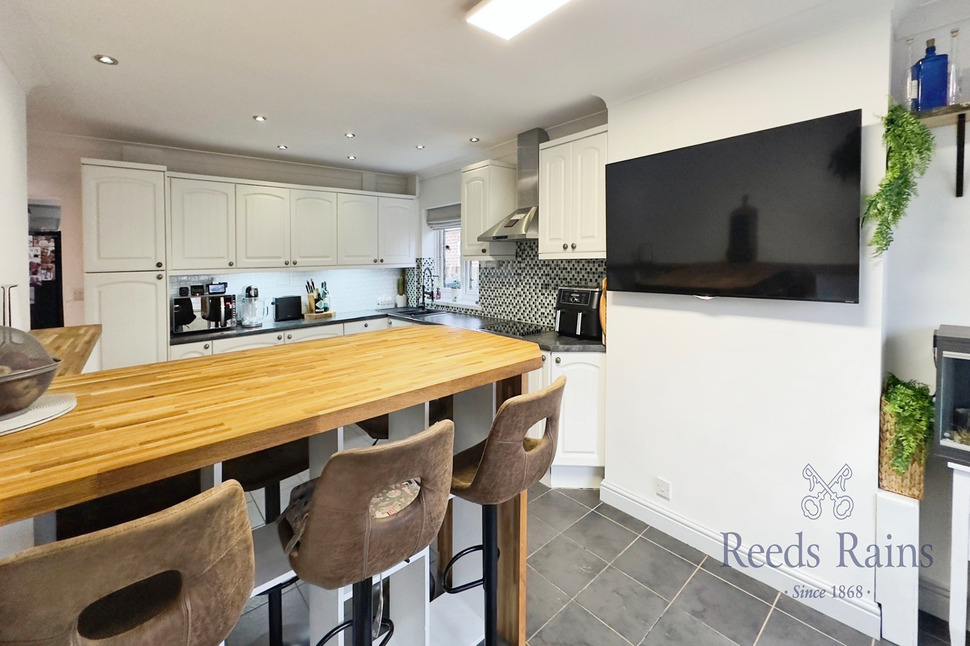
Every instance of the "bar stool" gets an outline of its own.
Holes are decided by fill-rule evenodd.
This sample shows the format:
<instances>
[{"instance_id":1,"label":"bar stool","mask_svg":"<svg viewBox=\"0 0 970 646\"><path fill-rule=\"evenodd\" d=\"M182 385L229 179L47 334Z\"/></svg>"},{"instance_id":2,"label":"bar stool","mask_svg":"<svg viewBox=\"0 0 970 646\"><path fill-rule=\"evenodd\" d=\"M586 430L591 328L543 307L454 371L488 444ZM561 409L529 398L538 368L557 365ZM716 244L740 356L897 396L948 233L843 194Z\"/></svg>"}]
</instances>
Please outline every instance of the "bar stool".
<instances>
[{"instance_id":1,"label":"bar stool","mask_svg":"<svg viewBox=\"0 0 970 646\"><path fill-rule=\"evenodd\" d=\"M274 523L280 515L281 481L309 469L309 438L302 438L285 444L238 457L222 463L222 476L224 480L236 479L246 491L264 490L265 524ZM261 593L266 596L269 619L268 637L265 633L259 639L268 641L269 646L295 646L308 644L307 627L294 625L282 625L282 590L296 581L292 579Z\"/></svg>"},{"instance_id":2,"label":"bar stool","mask_svg":"<svg viewBox=\"0 0 970 646\"><path fill-rule=\"evenodd\" d=\"M142 644L154 646L216 646L228 636L241 614L252 590L254 575L253 545L243 490L237 482L227 482L166 510L111 528L26 550L0 561L0 645L67 646L96 643L103 646Z\"/></svg>"},{"instance_id":3,"label":"bar stool","mask_svg":"<svg viewBox=\"0 0 970 646\"><path fill-rule=\"evenodd\" d=\"M334 627L318 644L323 644L347 628L352 628L352 646L369 646L372 642L372 599L373 577L427 547L438 532L446 511L452 472L454 425L450 420L444 420L411 437L381 445L338 452L328 460L319 478L308 486L310 500L304 508L295 500L278 522L281 544L289 551L289 563L299 577L308 583L332 590L353 584L352 619ZM372 507L391 491L402 491L401 483L417 483L410 501L402 501L392 515L376 518ZM388 632L381 644L385 645L393 633L393 625L387 625Z\"/></svg>"},{"instance_id":4,"label":"bar stool","mask_svg":"<svg viewBox=\"0 0 970 646\"><path fill-rule=\"evenodd\" d=\"M444 569L442 587L447 593L459 593L483 584L485 595L485 646L497 646L498 533L497 528L497 506L510 500L536 483L549 469L556 452L561 401L566 379L561 375L554 383L539 391L510 398L500 406L494 418L487 439L454 457L451 492L456 496L482 506L482 524L483 544L466 548L454 556ZM483 579L454 587L448 582L450 571L459 558L477 551L483 551ZM545 419L544 435L539 439L525 437L530 427Z\"/></svg>"}]
</instances>

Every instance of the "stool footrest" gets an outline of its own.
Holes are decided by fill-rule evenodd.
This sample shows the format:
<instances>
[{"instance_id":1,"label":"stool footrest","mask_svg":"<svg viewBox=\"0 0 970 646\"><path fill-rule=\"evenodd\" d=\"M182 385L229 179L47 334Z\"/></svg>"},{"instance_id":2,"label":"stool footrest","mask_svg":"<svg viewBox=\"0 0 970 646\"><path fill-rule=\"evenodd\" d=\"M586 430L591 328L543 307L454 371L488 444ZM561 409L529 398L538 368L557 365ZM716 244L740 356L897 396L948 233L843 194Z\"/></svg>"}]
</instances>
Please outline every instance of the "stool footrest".
<instances>
[{"instance_id":1,"label":"stool footrest","mask_svg":"<svg viewBox=\"0 0 970 646\"><path fill-rule=\"evenodd\" d=\"M446 593L453 594L459 593L480 586L484 585L484 578L457 586L452 586L449 582L449 576L453 567L459 559L471 553L483 551L485 546L481 544L469 547L459 552L451 558L445 567L442 573L442 588Z\"/></svg>"},{"instance_id":2,"label":"stool footrest","mask_svg":"<svg viewBox=\"0 0 970 646\"><path fill-rule=\"evenodd\" d=\"M353 619L343 622L332 629L318 642L316 646L323 646L334 637L340 633L352 627ZM381 628L387 631L379 646L385 646L394 634L394 623L389 619L381 619Z\"/></svg>"}]
</instances>

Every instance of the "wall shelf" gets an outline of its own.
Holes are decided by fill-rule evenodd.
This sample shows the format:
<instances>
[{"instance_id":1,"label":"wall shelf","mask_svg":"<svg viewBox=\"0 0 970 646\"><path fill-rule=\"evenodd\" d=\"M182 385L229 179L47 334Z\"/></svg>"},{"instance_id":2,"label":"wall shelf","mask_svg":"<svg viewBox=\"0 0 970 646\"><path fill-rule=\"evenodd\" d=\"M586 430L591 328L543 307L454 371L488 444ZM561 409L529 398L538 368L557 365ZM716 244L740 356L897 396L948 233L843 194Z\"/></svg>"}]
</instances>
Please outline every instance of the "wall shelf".
<instances>
[{"instance_id":1,"label":"wall shelf","mask_svg":"<svg viewBox=\"0 0 970 646\"><path fill-rule=\"evenodd\" d=\"M956 124L957 128L956 139L956 197L962 197L964 192L964 157L966 122L966 116L970 109L970 103L963 103L943 107L928 111L915 113L918 118L923 121L928 128L934 128Z\"/></svg>"}]
</instances>

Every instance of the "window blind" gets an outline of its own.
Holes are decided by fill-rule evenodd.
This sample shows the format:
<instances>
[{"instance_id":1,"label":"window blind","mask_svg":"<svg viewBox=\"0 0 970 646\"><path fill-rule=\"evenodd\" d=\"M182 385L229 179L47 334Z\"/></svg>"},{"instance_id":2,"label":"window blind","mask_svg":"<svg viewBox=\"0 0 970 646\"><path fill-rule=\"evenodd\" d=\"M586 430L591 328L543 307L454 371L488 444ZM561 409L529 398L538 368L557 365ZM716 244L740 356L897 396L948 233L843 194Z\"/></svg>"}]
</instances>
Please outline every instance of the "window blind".
<instances>
[{"instance_id":1,"label":"window blind","mask_svg":"<svg viewBox=\"0 0 970 646\"><path fill-rule=\"evenodd\" d=\"M428 209L426 219L428 226L433 230L438 230L457 227L460 226L461 218L461 212L460 203L446 206Z\"/></svg>"}]
</instances>

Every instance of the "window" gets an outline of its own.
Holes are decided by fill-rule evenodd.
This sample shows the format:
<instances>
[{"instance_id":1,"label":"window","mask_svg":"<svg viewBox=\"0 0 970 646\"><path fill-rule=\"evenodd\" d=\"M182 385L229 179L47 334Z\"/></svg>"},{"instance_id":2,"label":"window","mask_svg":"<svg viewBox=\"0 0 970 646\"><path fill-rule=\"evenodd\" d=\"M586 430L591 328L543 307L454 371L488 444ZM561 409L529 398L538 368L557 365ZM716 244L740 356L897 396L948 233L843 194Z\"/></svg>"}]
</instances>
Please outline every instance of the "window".
<instances>
[{"instance_id":1,"label":"window","mask_svg":"<svg viewBox=\"0 0 970 646\"><path fill-rule=\"evenodd\" d=\"M436 242L435 265L441 272L435 284L441 287L441 301L445 303L453 303L470 306L477 306L479 298L479 261L461 261L461 230L459 225L435 230Z\"/></svg>"}]
</instances>

